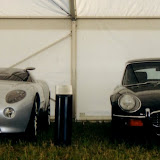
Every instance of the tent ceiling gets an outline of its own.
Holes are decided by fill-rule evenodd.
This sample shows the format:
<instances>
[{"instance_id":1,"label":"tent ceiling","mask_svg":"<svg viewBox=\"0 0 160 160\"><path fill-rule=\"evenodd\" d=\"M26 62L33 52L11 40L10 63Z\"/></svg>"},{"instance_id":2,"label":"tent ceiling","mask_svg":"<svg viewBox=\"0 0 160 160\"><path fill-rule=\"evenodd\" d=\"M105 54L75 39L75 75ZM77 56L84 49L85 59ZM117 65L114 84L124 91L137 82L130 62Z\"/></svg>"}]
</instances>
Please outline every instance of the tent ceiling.
<instances>
[{"instance_id":1,"label":"tent ceiling","mask_svg":"<svg viewBox=\"0 0 160 160\"><path fill-rule=\"evenodd\" d=\"M69 4L69 0L0 0L0 17L9 18L15 17L19 18L35 18L57 18L55 17L62 18L66 18L69 16L70 12Z\"/></svg>"},{"instance_id":2,"label":"tent ceiling","mask_svg":"<svg viewBox=\"0 0 160 160\"><path fill-rule=\"evenodd\" d=\"M86 17L90 18L95 17L102 18L106 17L110 18L119 17L125 18L126 17L145 17L160 17L160 1L158 0L76 0L77 8L77 14L79 18L86 18Z\"/></svg>"},{"instance_id":3,"label":"tent ceiling","mask_svg":"<svg viewBox=\"0 0 160 160\"><path fill-rule=\"evenodd\" d=\"M158 0L103 0L11 0L0 0L0 18L15 18L13 17L20 18L69 18L70 16L70 7L69 3L73 1L76 3L76 7L72 10L71 8L71 11L75 10L76 12L77 18L117 18L121 17L124 18L141 18L141 17L145 18L160 17L160 1Z\"/></svg>"}]
</instances>

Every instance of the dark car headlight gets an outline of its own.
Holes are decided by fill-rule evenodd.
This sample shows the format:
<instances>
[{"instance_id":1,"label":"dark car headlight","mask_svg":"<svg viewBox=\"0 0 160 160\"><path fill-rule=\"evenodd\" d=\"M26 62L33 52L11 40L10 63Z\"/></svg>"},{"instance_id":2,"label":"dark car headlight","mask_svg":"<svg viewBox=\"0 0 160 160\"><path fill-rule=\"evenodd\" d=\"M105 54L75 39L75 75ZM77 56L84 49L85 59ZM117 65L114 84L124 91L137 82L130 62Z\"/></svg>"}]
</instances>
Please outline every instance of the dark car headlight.
<instances>
[{"instance_id":1,"label":"dark car headlight","mask_svg":"<svg viewBox=\"0 0 160 160\"><path fill-rule=\"evenodd\" d=\"M22 90L14 90L10 92L6 95L6 102L9 103L15 103L19 101L20 101L25 98L26 94L26 92Z\"/></svg>"},{"instance_id":2,"label":"dark car headlight","mask_svg":"<svg viewBox=\"0 0 160 160\"><path fill-rule=\"evenodd\" d=\"M137 111L140 107L141 106L141 102L138 97L135 96L131 94L124 94L121 96L120 97L118 101L118 103L121 109L127 112L131 112L129 113Z\"/></svg>"}]
</instances>

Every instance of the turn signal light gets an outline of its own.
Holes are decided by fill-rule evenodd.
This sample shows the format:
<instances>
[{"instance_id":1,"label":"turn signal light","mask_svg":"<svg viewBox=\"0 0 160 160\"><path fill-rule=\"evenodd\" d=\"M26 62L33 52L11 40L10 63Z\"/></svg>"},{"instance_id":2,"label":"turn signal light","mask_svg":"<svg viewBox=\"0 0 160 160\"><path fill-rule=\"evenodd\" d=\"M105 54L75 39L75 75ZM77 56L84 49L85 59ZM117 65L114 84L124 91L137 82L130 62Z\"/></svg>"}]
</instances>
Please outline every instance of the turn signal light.
<instances>
[{"instance_id":1,"label":"turn signal light","mask_svg":"<svg viewBox=\"0 0 160 160\"><path fill-rule=\"evenodd\" d=\"M130 119L128 125L131 126L143 126L143 124L142 120L132 119Z\"/></svg>"}]
</instances>

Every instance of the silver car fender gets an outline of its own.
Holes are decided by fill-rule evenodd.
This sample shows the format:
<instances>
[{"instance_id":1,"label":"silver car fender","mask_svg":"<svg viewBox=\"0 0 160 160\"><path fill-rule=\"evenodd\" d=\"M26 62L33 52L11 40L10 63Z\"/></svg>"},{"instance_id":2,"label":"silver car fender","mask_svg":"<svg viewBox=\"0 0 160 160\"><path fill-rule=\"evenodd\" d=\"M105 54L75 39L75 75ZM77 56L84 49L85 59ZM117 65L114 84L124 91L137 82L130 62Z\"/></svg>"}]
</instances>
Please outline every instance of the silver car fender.
<instances>
[{"instance_id":1,"label":"silver car fender","mask_svg":"<svg viewBox=\"0 0 160 160\"><path fill-rule=\"evenodd\" d=\"M40 101L40 109L45 110L46 106L45 108L46 104L45 95L44 94L43 87L39 81L36 81L36 84L35 82L34 87L36 88L38 95L39 93Z\"/></svg>"}]
</instances>

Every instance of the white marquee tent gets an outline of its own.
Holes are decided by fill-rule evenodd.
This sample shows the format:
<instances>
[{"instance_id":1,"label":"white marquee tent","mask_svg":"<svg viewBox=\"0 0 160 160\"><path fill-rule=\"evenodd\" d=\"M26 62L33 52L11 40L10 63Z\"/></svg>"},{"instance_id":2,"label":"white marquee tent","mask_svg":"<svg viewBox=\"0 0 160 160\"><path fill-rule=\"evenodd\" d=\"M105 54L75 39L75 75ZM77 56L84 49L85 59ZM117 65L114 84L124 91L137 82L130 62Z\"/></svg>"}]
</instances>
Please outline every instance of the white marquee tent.
<instances>
[{"instance_id":1,"label":"white marquee tent","mask_svg":"<svg viewBox=\"0 0 160 160\"><path fill-rule=\"evenodd\" d=\"M142 58L159 57L160 43L159 45L160 33L160 0L101 0L11 0L0 0L0 67L19 67L24 68L30 66L36 67L34 73L37 78L46 80L50 86L51 96L54 100L55 94L55 85L68 84L73 84L74 97L75 115L76 120L106 120L110 119L111 114L110 97L116 85L120 84L126 61L133 59ZM52 100L52 116L54 116L54 103Z\"/></svg>"}]
</instances>

